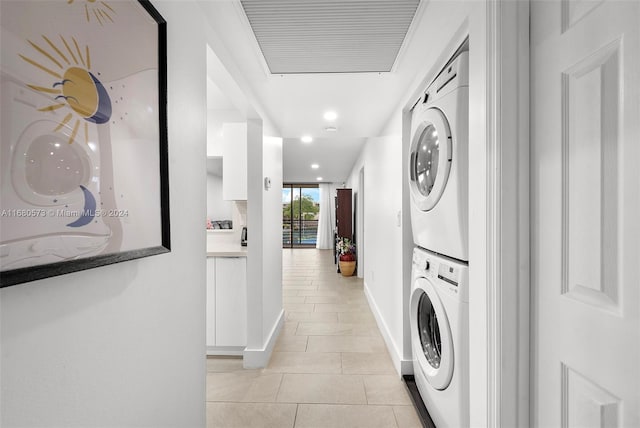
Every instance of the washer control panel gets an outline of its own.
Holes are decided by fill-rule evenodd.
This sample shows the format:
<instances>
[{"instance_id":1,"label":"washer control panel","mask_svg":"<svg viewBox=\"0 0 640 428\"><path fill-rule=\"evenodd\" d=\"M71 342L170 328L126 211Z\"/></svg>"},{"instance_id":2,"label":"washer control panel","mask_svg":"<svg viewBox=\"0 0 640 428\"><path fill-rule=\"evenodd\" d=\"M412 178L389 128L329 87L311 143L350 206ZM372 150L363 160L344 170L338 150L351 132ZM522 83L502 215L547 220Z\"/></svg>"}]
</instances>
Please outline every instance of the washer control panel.
<instances>
[{"instance_id":1,"label":"washer control panel","mask_svg":"<svg viewBox=\"0 0 640 428\"><path fill-rule=\"evenodd\" d=\"M438 271L438 279L442 280L457 287L459 283L459 270L457 267L451 266L445 263L440 263Z\"/></svg>"},{"instance_id":2,"label":"washer control panel","mask_svg":"<svg viewBox=\"0 0 640 428\"><path fill-rule=\"evenodd\" d=\"M414 251L413 257L412 261L415 269L425 273L431 269L432 263L431 265L430 255L424 252L420 252Z\"/></svg>"},{"instance_id":3,"label":"washer control panel","mask_svg":"<svg viewBox=\"0 0 640 428\"><path fill-rule=\"evenodd\" d=\"M413 263L414 277L423 277L431 280L432 284L439 290L446 291L447 295L454 296L458 300L468 302L468 266L432 253L419 249L415 249L413 255L412 261Z\"/></svg>"}]
</instances>

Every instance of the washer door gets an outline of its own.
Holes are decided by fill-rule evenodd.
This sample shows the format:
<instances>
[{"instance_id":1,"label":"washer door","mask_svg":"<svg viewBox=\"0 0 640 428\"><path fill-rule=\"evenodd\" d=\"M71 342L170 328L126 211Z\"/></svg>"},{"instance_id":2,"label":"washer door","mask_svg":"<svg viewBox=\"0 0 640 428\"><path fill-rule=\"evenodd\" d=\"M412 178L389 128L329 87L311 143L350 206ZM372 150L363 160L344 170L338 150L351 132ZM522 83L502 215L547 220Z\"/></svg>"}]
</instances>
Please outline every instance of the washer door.
<instances>
[{"instance_id":1,"label":"washer door","mask_svg":"<svg viewBox=\"0 0 640 428\"><path fill-rule=\"evenodd\" d=\"M452 335L445 310L431 282L425 278L417 278L414 286L414 290L411 297L411 329L413 353L427 380L432 387L439 390L446 389L450 383L453 373L454 357Z\"/></svg>"},{"instance_id":2,"label":"washer door","mask_svg":"<svg viewBox=\"0 0 640 428\"><path fill-rule=\"evenodd\" d=\"M410 185L413 201L420 210L428 211L434 208L440 199L446 186L450 171L452 156L452 138L449 125L443 113L438 108L428 108L420 118L421 122L416 129L411 142L409 172L410 170Z\"/></svg>"}]
</instances>

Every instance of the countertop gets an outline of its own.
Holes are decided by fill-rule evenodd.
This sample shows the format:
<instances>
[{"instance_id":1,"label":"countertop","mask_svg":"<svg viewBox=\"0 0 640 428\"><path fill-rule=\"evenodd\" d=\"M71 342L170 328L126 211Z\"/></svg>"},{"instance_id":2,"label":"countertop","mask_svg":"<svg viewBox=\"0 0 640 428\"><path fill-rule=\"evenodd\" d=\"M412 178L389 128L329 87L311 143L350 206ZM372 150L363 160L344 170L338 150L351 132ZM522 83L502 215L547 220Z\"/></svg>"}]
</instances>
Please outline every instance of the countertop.
<instances>
[{"instance_id":1,"label":"countertop","mask_svg":"<svg viewBox=\"0 0 640 428\"><path fill-rule=\"evenodd\" d=\"M247 246L244 247L239 244L216 244L215 246L211 246L207 248L207 257L247 257Z\"/></svg>"}]
</instances>

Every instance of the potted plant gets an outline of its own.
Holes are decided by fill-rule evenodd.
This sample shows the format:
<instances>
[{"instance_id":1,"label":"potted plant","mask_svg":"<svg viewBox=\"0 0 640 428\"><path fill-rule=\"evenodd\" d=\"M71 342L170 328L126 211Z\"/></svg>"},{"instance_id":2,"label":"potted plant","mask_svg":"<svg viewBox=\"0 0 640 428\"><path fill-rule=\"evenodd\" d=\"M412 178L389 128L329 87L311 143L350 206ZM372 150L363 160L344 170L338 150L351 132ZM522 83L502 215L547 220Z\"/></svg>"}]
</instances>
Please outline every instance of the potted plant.
<instances>
[{"instance_id":1,"label":"potted plant","mask_svg":"<svg viewBox=\"0 0 640 428\"><path fill-rule=\"evenodd\" d=\"M354 272L356 265L356 247L354 243L349 238L341 237L337 240L336 248L339 258L339 265L340 271L343 276L352 276Z\"/></svg>"}]
</instances>

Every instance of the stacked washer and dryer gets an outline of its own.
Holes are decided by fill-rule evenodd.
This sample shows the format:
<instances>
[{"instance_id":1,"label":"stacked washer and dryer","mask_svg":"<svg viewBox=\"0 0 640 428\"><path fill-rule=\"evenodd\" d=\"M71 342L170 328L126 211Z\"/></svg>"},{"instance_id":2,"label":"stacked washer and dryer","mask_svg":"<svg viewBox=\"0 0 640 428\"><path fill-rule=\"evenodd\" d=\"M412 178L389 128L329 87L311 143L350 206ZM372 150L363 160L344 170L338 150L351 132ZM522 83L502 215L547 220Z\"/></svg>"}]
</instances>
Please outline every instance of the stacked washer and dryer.
<instances>
[{"instance_id":1,"label":"stacked washer and dryer","mask_svg":"<svg viewBox=\"0 0 640 428\"><path fill-rule=\"evenodd\" d=\"M468 67L468 51L463 51L450 60L413 108L411 126L410 158L411 220L414 242L410 309L411 337L414 362L414 377L422 399L437 428L469 426L469 401L468 250L468 120L469 114Z\"/></svg>"}]
</instances>

